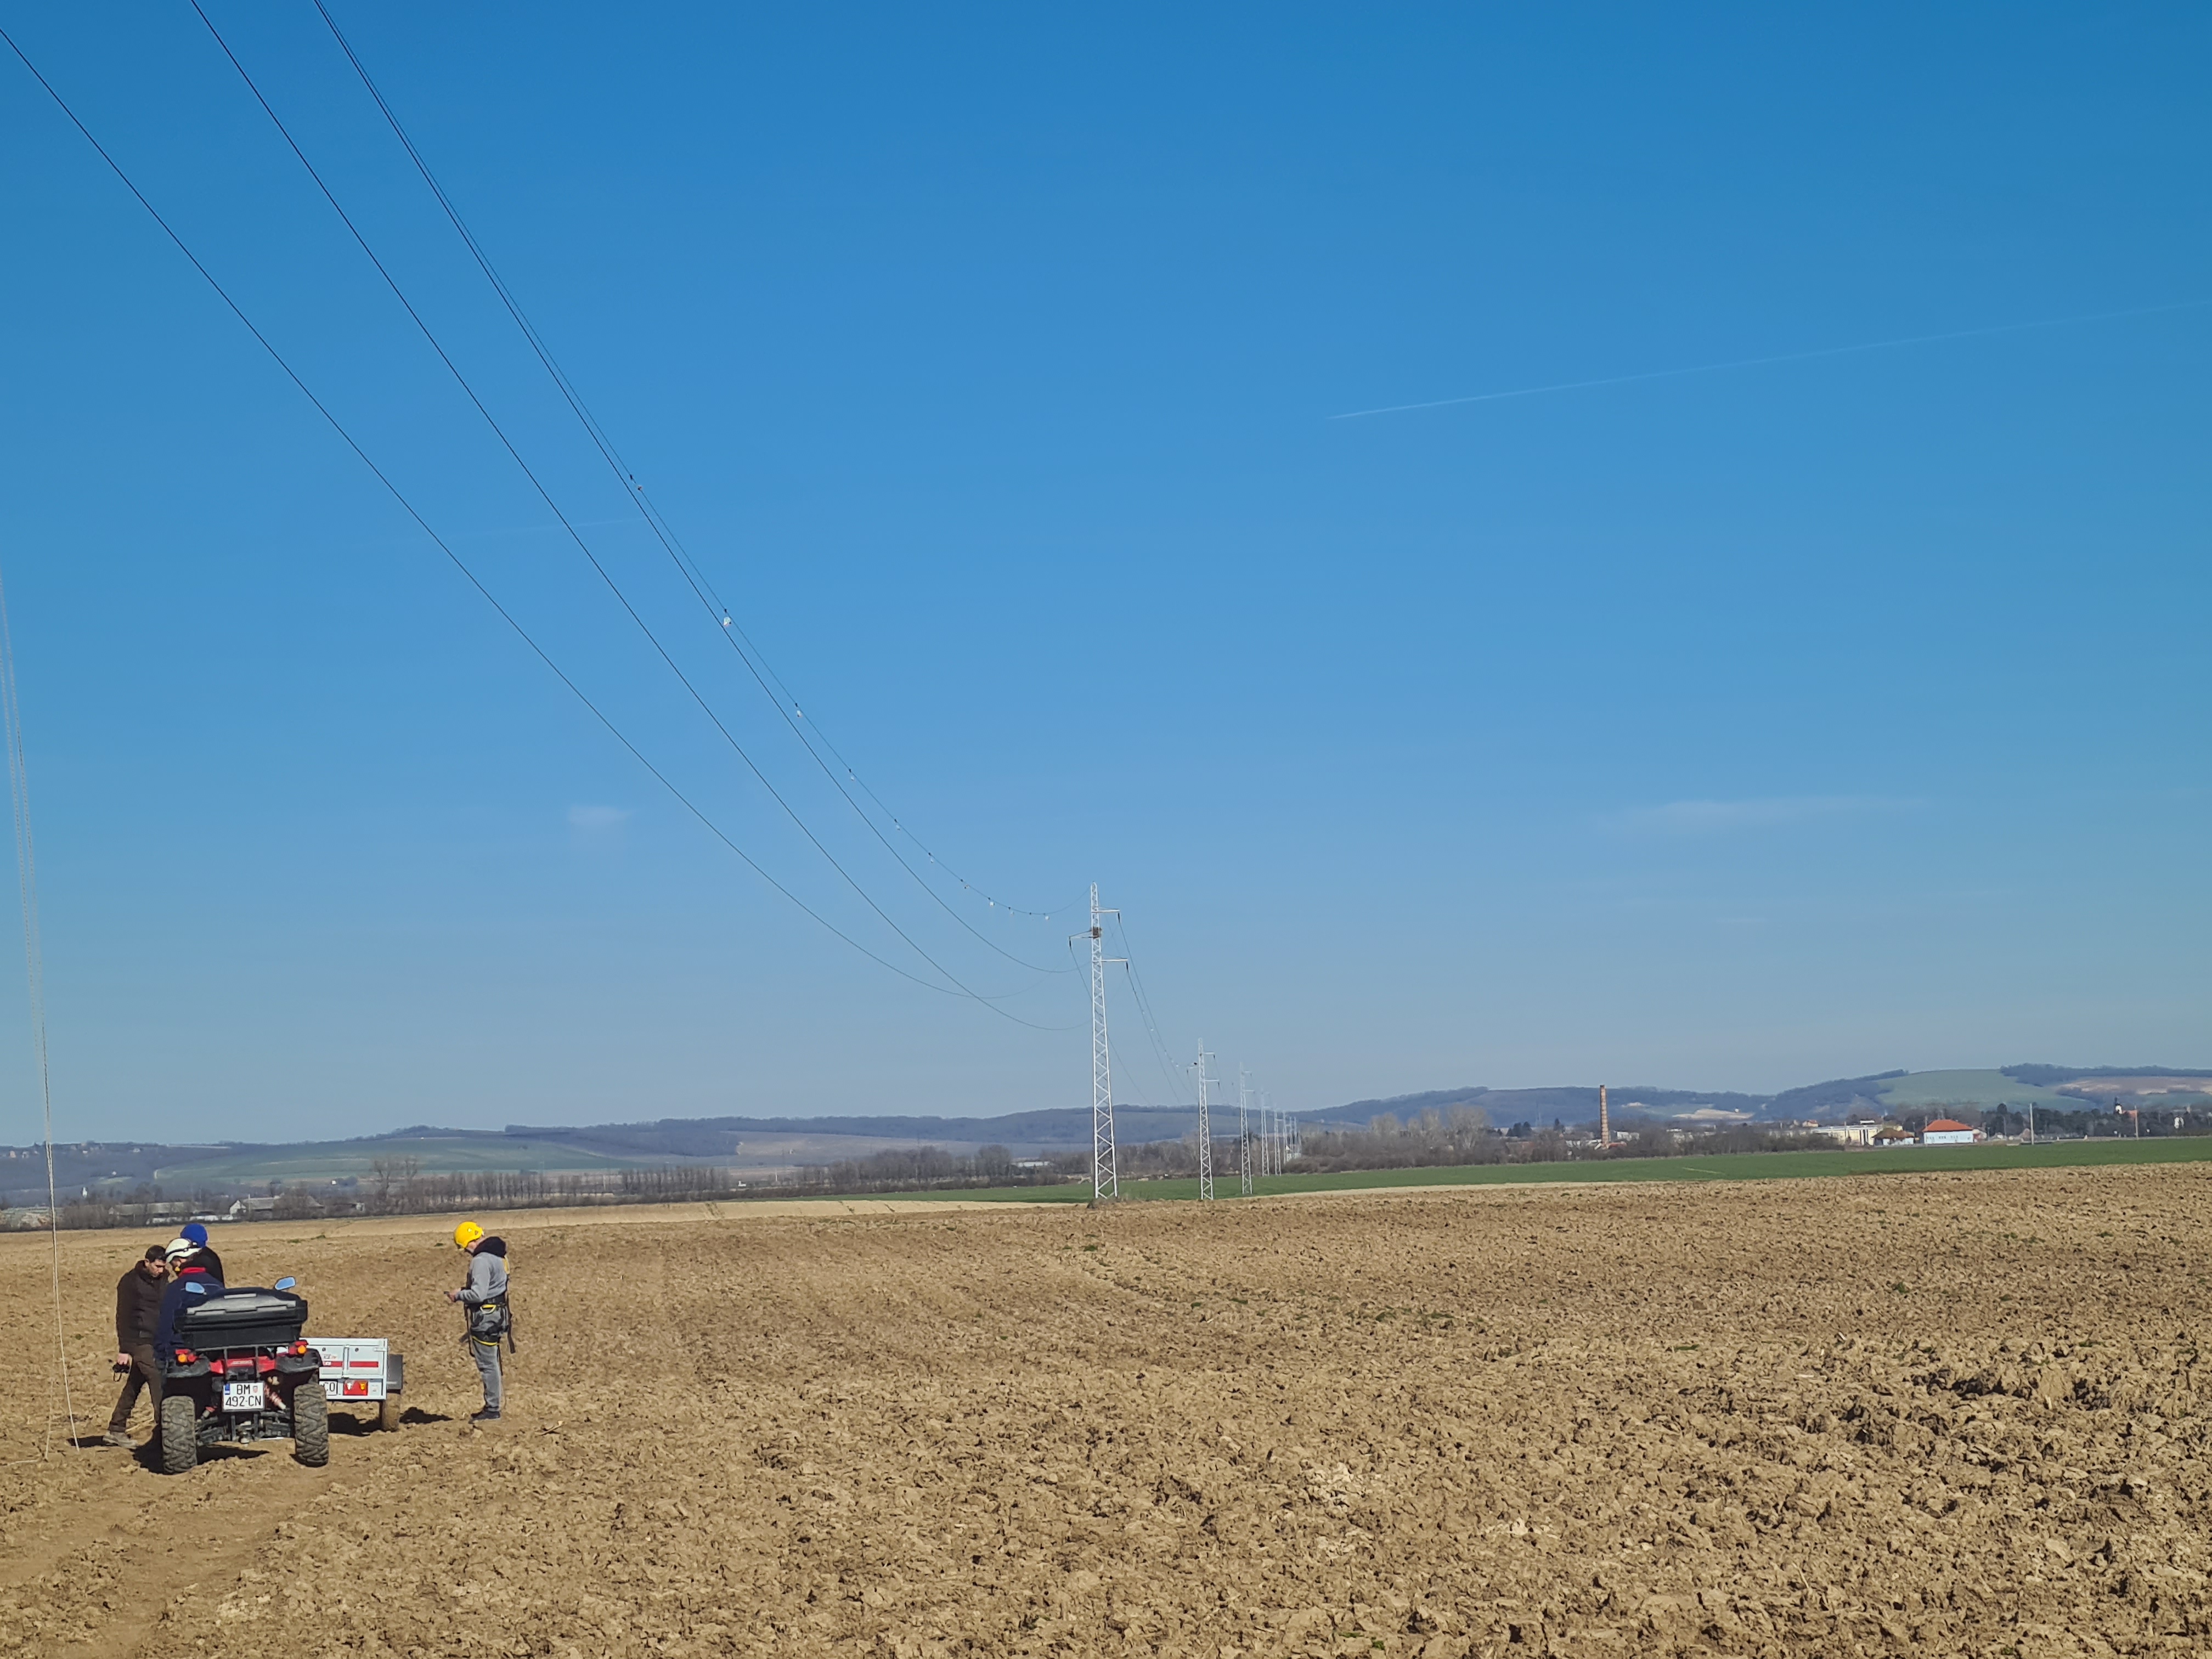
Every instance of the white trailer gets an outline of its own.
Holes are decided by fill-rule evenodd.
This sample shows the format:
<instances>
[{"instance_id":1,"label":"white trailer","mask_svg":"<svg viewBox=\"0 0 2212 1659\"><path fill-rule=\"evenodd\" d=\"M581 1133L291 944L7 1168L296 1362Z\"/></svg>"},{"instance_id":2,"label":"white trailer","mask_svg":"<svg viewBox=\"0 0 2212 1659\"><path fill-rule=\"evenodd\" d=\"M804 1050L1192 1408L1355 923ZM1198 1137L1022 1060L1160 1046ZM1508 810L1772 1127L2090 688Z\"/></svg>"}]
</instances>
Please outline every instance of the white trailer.
<instances>
[{"instance_id":1,"label":"white trailer","mask_svg":"<svg viewBox=\"0 0 2212 1659\"><path fill-rule=\"evenodd\" d=\"M312 1338L308 1340L323 1362L320 1375L328 1403L372 1408L376 1427L388 1430L398 1427L404 1380L404 1357L392 1349L388 1339Z\"/></svg>"}]
</instances>

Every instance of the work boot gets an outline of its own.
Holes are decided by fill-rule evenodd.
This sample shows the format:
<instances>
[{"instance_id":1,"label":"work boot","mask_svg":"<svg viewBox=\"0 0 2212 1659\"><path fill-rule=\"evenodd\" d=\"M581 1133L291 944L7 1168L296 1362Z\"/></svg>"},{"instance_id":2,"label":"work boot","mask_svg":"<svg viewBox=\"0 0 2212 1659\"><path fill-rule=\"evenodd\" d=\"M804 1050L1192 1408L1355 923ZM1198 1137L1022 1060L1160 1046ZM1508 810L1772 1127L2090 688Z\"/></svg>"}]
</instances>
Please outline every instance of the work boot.
<instances>
[{"instance_id":1,"label":"work boot","mask_svg":"<svg viewBox=\"0 0 2212 1659\"><path fill-rule=\"evenodd\" d=\"M471 1415L470 1420L473 1423L495 1422L501 1419L501 1412L495 1408L486 1408Z\"/></svg>"},{"instance_id":2,"label":"work boot","mask_svg":"<svg viewBox=\"0 0 2212 1659\"><path fill-rule=\"evenodd\" d=\"M101 1443L107 1446L127 1449L137 1450L137 1443L125 1431L112 1430L104 1434Z\"/></svg>"}]
</instances>

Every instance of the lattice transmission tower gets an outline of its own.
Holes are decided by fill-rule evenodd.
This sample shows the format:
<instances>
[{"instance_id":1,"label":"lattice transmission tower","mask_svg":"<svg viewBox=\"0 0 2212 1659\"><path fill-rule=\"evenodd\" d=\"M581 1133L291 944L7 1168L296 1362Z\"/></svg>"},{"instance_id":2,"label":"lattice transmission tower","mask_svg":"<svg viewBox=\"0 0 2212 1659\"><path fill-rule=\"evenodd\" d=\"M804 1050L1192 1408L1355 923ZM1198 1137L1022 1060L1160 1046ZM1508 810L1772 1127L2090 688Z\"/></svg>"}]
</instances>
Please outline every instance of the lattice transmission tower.
<instances>
[{"instance_id":1,"label":"lattice transmission tower","mask_svg":"<svg viewBox=\"0 0 2212 1659\"><path fill-rule=\"evenodd\" d=\"M1248 1114L1249 1101L1249 1078L1246 1067L1240 1063L1237 1091L1237 1115L1239 1156L1240 1196L1249 1197L1254 1194L1255 1146L1249 1125Z\"/></svg>"},{"instance_id":2,"label":"lattice transmission tower","mask_svg":"<svg viewBox=\"0 0 2212 1659\"><path fill-rule=\"evenodd\" d=\"M1199 1196L1201 1201L1214 1200L1215 1194L1209 1107L1211 1085L1217 1080L1209 1077L1207 1065L1213 1056L1204 1048L1201 1038L1196 1066L1199 1152Z\"/></svg>"},{"instance_id":3,"label":"lattice transmission tower","mask_svg":"<svg viewBox=\"0 0 2212 1659\"><path fill-rule=\"evenodd\" d=\"M1098 888L1095 883L1091 885L1089 931L1091 991L1093 1145L1093 1176L1094 1201L1118 1197L1117 1158L1111 1097L1112 1091L1105 994L1105 966L1125 960L1103 957L1102 916L1119 914L1117 909L1102 909L1098 902Z\"/></svg>"}]
</instances>

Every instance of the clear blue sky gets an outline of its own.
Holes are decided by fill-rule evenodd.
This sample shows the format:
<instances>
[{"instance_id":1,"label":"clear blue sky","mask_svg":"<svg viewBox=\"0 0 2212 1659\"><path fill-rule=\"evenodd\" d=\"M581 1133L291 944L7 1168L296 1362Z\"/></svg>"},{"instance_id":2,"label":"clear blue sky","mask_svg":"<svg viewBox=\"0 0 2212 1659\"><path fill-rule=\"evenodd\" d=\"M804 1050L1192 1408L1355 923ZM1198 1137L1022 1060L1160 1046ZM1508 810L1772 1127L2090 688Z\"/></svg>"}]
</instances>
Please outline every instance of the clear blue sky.
<instances>
[{"instance_id":1,"label":"clear blue sky","mask_svg":"<svg viewBox=\"0 0 2212 1659\"><path fill-rule=\"evenodd\" d=\"M2212 1060L2208 1030L2206 495L2212 306L1347 420L1346 411L2212 299L2212 17L2184 8L1893 7L1815 17L1763 8L981 10L361 5L332 8L545 337L752 636L866 781L952 866L1021 906L1066 907L1095 878L1119 907L1176 1060L1200 1040L1297 1106L1465 1083L1632 1082L1762 1089L1899 1066ZM581 711L345 453L12 59L0 57L7 328L1 525L40 836L57 1101L64 1136L266 1137L716 1113L985 1112L1088 1103L1086 1034L1036 1031L892 976L811 923L712 840ZM13 8L6 26L310 381L561 663L748 851L842 927L927 975L755 786L562 538L364 262L187 7ZM308 6L215 3L230 43L671 651L860 883L954 973L1047 1025L1085 1020L1079 977L1030 975L982 950L894 866L781 726L570 422ZM952 890L963 915L1014 952L1064 966L1076 915L1008 919ZM1118 988L1119 1097L1168 1089ZM20 1017L6 1030L6 1140L36 1133Z\"/></svg>"}]
</instances>

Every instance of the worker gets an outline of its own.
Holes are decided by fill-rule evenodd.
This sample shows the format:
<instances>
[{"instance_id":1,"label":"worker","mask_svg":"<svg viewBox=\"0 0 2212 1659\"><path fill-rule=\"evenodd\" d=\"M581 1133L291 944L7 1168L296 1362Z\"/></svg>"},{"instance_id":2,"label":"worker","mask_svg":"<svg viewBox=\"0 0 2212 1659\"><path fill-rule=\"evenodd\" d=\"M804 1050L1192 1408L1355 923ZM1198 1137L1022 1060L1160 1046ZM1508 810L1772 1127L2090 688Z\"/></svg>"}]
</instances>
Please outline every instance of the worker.
<instances>
[{"instance_id":1,"label":"worker","mask_svg":"<svg viewBox=\"0 0 2212 1659\"><path fill-rule=\"evenodd\" d=\"M455 1228L454 1243L470 1256L467 1284L447 1293L447 1301L461 1304L467 1313L467 1326L463 1337L479 1372L485 1398L483 1409L471 1416L473 1423L495 1422L501 1419L503 1391L501 1358L501 1338L513 1346L506 1246L501 1238L487 1236L479 1224L467 1220Z\"/></svg>"},{"instance_id":2,"label":"worker","mask_svg":"<svg viewBox=\"0 0 2212 1659\"><path fill-rule=\"evenodd\" d=\"M176 1321L189 1297L223 1290L219 1261L210 1252L181 1236L165 1249L171 1281L161 1301L153 1345L155 1356L165 1364L170 1358L177 1344Z\"/></svg>"},{"instance_id":3,"label":"worker","mask_svg":"<svg viewBox=\"0 0 2212 1659\"><path fill-rule=\"evenodd\" d=\"M220 1256L210 1248L207 1229L197 1221L186 1224L180 1229L179 1238L196 1246L207 1258L208 1270L217 1281L224 1281L224 1270Z\"/></svg>"},{"instance_id":4,"label":"worker","mask_svg":"<svg viewBox=\"0 0 2212 1659\"><path fill-rule=\"evenodd\" d=\"M161 1386L153 1345L160 1308L169 1273L164 1245L149 1245L143 1257L125 1272L117 1285L115 1370L125 1379L103 1441L107 1446L136 1449L127 1429L139 1395L144 1390L158 1425Z\"/></svg>"}]
</instances>

